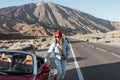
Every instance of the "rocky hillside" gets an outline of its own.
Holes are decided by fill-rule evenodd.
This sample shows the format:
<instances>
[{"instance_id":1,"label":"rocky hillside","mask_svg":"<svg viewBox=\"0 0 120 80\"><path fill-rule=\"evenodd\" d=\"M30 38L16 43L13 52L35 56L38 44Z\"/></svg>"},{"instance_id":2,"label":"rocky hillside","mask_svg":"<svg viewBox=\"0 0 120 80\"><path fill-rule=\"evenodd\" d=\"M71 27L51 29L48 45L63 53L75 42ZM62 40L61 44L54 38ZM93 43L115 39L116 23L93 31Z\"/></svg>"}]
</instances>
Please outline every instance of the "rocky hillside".
<instances>
[{"instance_id":1,"label":"rocky hillside","mask_svg":"<svg viewBox=\"0 0 120 80\"><path fill-rule=\"evenodd\" d=\"M73 35L77 33L87 34L88 33L103 33L111 31L120 29L120 24L118 24L118 23L105 20L98 18L95 17L86 13L70 8L66 7L56 4L49 2L48 3L44 2L40 2L35 4L36 3L27 4L19 6L16 6L8 7L0 9L0 31L7 32L16 32L21 34L25 34L35 36L48 36L53 35L54 31L57 29L61 29L65 35Z\"/></svg>"}]
</instances>

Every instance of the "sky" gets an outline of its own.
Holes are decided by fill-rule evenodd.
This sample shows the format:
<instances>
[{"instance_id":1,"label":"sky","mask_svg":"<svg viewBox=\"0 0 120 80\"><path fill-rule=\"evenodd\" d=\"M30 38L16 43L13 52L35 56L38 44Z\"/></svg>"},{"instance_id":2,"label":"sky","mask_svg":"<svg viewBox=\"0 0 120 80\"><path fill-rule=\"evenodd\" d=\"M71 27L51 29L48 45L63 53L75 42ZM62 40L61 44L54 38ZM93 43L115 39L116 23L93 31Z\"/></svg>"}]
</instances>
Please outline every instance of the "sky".
<instances>
[{"instance_id":1,"label":"sky","mask_svg":"<svg viewBox=\"0 0 120 80\"><path fill-rule=\"evenodd\" d=\"M0 0L0 8L3 8L11 6L18 6L30 3L37 3L43 1L47 2L51 2L64 6L79 10L80 11L87 13L98 18L99 18L112 21L120 21L120 0Z\"/></svg>"}]
</instances>

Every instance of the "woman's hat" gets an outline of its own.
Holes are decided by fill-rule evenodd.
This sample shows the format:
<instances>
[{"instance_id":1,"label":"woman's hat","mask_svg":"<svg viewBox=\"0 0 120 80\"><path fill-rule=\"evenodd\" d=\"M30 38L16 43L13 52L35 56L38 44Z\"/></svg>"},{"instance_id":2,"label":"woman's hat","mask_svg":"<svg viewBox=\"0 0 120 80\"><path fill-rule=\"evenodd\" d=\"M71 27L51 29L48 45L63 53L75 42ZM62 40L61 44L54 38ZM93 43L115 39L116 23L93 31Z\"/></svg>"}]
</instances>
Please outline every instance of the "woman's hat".
<instances>
[{"instance_id":1,"label":"woman's hat","mask_svg":"<svg viewBox=\"0 0 120 80\"><path fill-rule=\"evenodd\" d=\"M58 30L55 32L55 36L62 36L62 32L59 30Z\"/></svg>"}]
</instances>

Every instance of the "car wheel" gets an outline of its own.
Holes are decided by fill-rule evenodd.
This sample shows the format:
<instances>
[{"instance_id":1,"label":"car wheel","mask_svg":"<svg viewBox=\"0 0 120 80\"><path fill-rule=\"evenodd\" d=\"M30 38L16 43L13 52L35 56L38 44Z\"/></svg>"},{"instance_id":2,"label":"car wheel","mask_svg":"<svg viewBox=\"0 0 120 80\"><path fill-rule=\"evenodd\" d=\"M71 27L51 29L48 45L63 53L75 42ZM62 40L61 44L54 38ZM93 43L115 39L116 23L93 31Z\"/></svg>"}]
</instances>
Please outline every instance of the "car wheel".
<instances>
[{"instance_id":1,"label":"car wheel","mask_svg":"<svg viewBox=\"0 0 120 80\"><path fill-rule=\"evenodd\" d=\"M57 70L55 69L51 69L50 73L49 74L49 79L47 80L54 80L55 77L57 73Z\"/></svg>"}]
</instances>

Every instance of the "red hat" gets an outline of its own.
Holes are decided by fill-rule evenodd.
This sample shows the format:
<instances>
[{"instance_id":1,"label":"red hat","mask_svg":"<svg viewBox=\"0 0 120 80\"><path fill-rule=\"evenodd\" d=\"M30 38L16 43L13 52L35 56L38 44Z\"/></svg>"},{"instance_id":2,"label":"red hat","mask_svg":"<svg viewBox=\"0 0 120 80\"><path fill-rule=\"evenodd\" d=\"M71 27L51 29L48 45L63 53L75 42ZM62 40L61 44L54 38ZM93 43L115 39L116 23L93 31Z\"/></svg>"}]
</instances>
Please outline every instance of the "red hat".
<instances>
[{"instance_id":1,"label":"red hat","mask_svg":"<svg viewBox=\"0 0 120 80\"><path fill-rule=\"evenodd\" d=\"M62 32L59 30L58 30L55 32L55 36L62 36Z\"/></svg>"}]
</instances>

